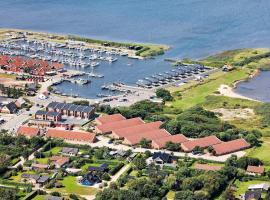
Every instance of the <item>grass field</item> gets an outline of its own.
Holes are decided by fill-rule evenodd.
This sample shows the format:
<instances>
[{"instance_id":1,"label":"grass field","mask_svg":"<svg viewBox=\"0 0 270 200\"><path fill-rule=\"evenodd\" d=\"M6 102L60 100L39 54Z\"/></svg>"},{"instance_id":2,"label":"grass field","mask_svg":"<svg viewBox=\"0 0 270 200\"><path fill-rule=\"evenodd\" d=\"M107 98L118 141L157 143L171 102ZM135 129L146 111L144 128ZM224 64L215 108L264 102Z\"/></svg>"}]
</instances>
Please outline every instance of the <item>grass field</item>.
<instances>
[{"instance_id":1,"label":"grass field","mask_svg":"<svg viewBox=\"0 0 270 200\"><path fill-rule=\"evenodd\" d=\"M269 154L270 150L270 138L263 138L264 143L263 143L261 147L253 148L249 150L247 150L248 156L256 158L258 158L263 161L265 165L269 165L270 167L270 158Z\"/></svg>"},{"instance_id":2,"label":"grass field","mask_svg":"<svg viewBox=\"0 0 270 200\"><path fill-rule=\"evenodd\" d=\"M9 179L10 181L19 182L21 181L21 176L23 172L19 172L18 172L16 176L11 176ZM34 174L37 172L31 171L26 171L28 172L25 172L23 173Z\"/></svg>"},{"instance_id":3,"label":"grass field","mask_svg":"<svg viewBox=\"0 0 270 200\"><path fill-rule=\"evenodd\" d=\"M53 155L55 155L59 153L62 149L62 147L53 147L51 150L44 152L45 155L49 155L51 151L52 156Z\"/></svg>"},{"instance_id":4,"label":"grass field","mask_svg":"<svg viewBox=\"0 0 270 200\"><path fill-rule=\"evenodd\" d=\"M170 190L167 194L166 196L168 200L173 200L175 196L175 192Z\"/></svg>"},{"instance_id":5,"label":"grass field","mask_svg":"<svg viewBox=\"0 0 270 200\"><path fill-rule=\"evenodd\" d=\"M45 196L46 195L39 195L35 196L32 200L44 200Z\"/></svg>"},{"instance_id":6,"label":"grass field","mask_svg":"<svg viewBox=\"0 0 270 200\"><path fill-rule=\"evenodd\" d=\"M8 74L4 73L0 73L0 78L8 78L15 79L16 77L16 75Z\"/></svg>"},{"instance_id":7,"label":"grass field","mask_svg":"<svg viewBox=\"0 0 270 200\"><path fill-rule=\"evenodd\" d=\"M76 177L72 176L67 176L60 182L62 183L64 187L62 188L56 188L50 190L52 191L56 191L65 194L72 194L72 193L80 195L92 195L96 194L97 191L98 190L92 187L88 187L80 185L77 182Z\"/></svg>"},{"instance_id":8,"label":"grass field","mask_svg":"<svg viewBox=\"0 0 270 200\"><path fill-rule=\"evenodd\" d=\"M36 158L38 159L34 159L40 164L48 164L49 163L49 159L47 158Z\"/></svg>"},{"instance_id":9,"label":"grass field","mask_svg":"<svg viewBox=\"0 0 270 200\"><path fill-rule=\"evenodd\" d=\"M235 184L237 188L236 194L235 192L236 197L239 197L239 195L244 194L250 185L263 183L267 183L270 184L270 181L267 181L253 180L245 182L240 182L238 179L237 181L236 179Z\"/></svg>"},{"instance_id":10,"label":"grass field","mask_svg":"<svg viewBox=\"0 0 270 200\"><path fill-rule=\"evenodd\" d=\"M202 82L196 82L194 81L178 89L176 88L171 88L170 90L172 93L175 99L176 100L170 103L173 107L175 107L185 109L186 109L195 105L204 103L206 101L206 97L210 95L213 95L215 91L219 88L221 84L231 85L238 80L244 79L248 77L251 70L247 69L238 69L240 70L235 70L228 73L221 72L217 72L213 74ZM179 92L181 94L181 98L178 97Z\"/></svg>"}]
</instances>

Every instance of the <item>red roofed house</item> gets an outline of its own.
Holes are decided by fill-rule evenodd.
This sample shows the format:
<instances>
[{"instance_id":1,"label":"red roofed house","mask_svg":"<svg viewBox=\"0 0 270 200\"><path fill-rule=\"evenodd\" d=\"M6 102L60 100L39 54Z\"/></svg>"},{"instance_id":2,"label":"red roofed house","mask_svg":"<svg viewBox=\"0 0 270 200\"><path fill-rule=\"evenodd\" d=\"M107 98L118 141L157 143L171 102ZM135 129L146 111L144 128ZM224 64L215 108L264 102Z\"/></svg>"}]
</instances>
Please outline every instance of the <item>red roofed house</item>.
<instances>
[{"instance_id":1,"label":"red roofed house","mask_svg":"<svg viewBox=\"0 0 270 200\"><path fill-rule=\"evenodd\" d=\"M96 141L96 135L92 133L85 132L73 131L60 130L54 129L49 129L46 136L48 137L59 138L68 140L79 141L90 142L92 143Z\"/></svg>"},{"instance_id":2,"label":"red roofed house","mask_svg":"<svg viewBox=\"0 0 270 200\"><path fill-rule=\"evenodd\" d=\"M118 139L122 139L127 136L130 135L134 135L138 134L152 130L159 129L162 123L161 121L155 121L157 122L152 122L138 125L134 126L127 127L118 129L112 131L112 137Z\"/></svg>"},{"instance_id":3,"label":"red roofed house","mask_svg":"<svg viewBox=\"0 0 270 200\"><path fill-rule=\"evenodd\" d=\"M29 137L38 136L40 135L40 131L39 128L35 127L22 126L21 125L17 131L17 135L23 135Z\"/></svg>"},{"instance_id":4,"label":"red roofed house","mask_svg":"<svg viewBox=\"0 0 270 200\"><path fill-rule=\"evenodd\" d=\"M60 168L67 164L69 161L69 157L57 156L53 156L49 158L49 161L53 163L54 164L56 168Z\"/></svg>"},{"instance_id":5,"label":"red roofed house","mask_svg":"<svg viewBox=\"0 0 270 200\"><path fill-rule=\"evenodd\" d=\"M242 150L246 149L250 147L250 144L243 139L241 138L242 139L231 140L233 141L224 142L219 144L213 145L213 154L219 156L219 155L223 155L231 153Z\"/></svg>"},{"instance_id":6,"label":"red roofed house","mask_svg":"<svg viewBox=\"0 0 270 200\"><path fill-rule=\"evenodd\" d=\"M132 145L130 146L139 144L140 141L144 138L151 141L152 140L156 138L159 138L166 137L170 136L170 132L169 134L165 129L156 129L152 130L138 134L133 135L129 135L125 136L123 143L123 144Z\"/></svg>"},{"instance_id":7,"label":"red roofed house","mask_svg":"<svg viewBox=\"0 0 270 200\"><path fill-rule=\"evenodd\" d=\"M165 146L167 142L171 142L175 143L180 144L184 142L186 142L189 140L182 134L175 134L177 135L172 135L165 137L160 138L156 138L152 140L152 145L151 143L152 148L159 149L165 148Z\"/></svg>"},{"instance_id":8,"label":"red roofed house","mask_svg":"<svg viewBox=\"0 0 270 200\"><path fill-rule=\"evenodd\" d=\"M207 137L196 139L191 141L185 142L181 144L181 148L186 152L190 152L197 146L201 147L202 148L206 148L210 146L214 146L213 145L221 143L223 141L219 140L216 136L207 136Z\"/></svg>"},{"instance_id":9,"label":"red roofed house","mask_svg":"<svg viewBox=\"0 0 270 200\"><path fill-rule=\"evenodd\" d=\"M255 176L256 175L262 175L264 172L264 167L260 166L254 166L248 165L246 172L247 174Z\"/></svg>"},{"instance_id":10,"label":"red roofed house","mask_svg":"<svg viewBox=\"0 0 270 200\"><path fill-rule=\"evenodd\" d=\"M96 119L96 123L99 125L110 123L120 121L127 119L126 118L120 114L114 114L112 115L104 115L97 118Z\"/></svg>"},{"instance_id":11,"label":"red roofed house","mask_svg":"<svg viewBox=\"0 0 270 200\"><path fill-rule=\"evenodd\" d=\"M201 164L197 163L194 165L194 169L208 171L218 171L222 169L222 166L218 166L206 164Z\"/></svg>"},{"instance_id":12,"label":"red roofed house","mask_svg":"<svg viewBox=\"0 0 270 200\"><path fill-rule=\"evenodd\" d=\"M144 124L144 121L140 118L130 118L132 119L123 120L115 122L109 123L104 124L96 126L96 131L100 133L107 134L105 133L110 133L114 130L126 127L136 126L137 125Z\"/></svg>"}]
</instances>

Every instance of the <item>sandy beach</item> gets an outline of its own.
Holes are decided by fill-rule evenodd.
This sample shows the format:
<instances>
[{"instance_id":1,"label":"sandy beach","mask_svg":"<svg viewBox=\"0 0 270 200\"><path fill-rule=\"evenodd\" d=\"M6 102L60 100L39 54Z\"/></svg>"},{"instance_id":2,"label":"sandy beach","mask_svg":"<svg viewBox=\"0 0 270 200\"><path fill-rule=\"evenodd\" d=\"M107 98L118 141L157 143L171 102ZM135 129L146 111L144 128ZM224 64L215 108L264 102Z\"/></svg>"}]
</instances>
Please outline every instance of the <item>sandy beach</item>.
<instances>
[{"instance_id":1,"label":"sandy beach","mask_svg":"<svg viewBox=\"0 0 270 200\"><path fill-rule=\"evenodd\" d=\"M235 92L232 87L231 87L227 85L222 84L222 86L221 84L218 90L220 93L220 95L226 96L228 97L237 98L249 100L261 102L259 100L253 99L242 95Z\"/></svg>"}]
</instances>

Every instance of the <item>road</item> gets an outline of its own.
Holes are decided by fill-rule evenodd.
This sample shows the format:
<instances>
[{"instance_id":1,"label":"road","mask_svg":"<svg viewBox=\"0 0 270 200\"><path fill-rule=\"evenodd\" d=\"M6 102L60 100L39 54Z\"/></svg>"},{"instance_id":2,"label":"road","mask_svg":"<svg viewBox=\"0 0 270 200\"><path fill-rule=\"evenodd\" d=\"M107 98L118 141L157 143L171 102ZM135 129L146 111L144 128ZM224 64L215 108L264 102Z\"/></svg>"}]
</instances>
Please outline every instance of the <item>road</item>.
<instances>
[{"instance_id":1,"label":"road","mask_svg":"<svg viewBox=\"0 0 270 200\"><path fill-rule=\"evenodd\" d=\"M135 148L121 144L110 144L108 143L110 139L107 137L101 136L97 136L97 137L99 141L95 143L90 143L74 141L67 141L65 142L76 144L84 144L89 145L93 147L108 147L112 149L121 150L129 150L129 149L136 153L142 153L146 151L150 151L151 153L158 152L162 151L170 154L173 153L173 155L177 156L178 157L183 157L187 156L187 157L199 159L199 158L209 160L211 161L224 162L232 155L235 155L240 158L241 157L243 157L246 153L243 151L241 151L225 155L221 156L215 156L208 154L199 155L195 155L191 153L178 152L174 152L166 150L147 149L143 148Z\"/></svg>"}]
</instances>

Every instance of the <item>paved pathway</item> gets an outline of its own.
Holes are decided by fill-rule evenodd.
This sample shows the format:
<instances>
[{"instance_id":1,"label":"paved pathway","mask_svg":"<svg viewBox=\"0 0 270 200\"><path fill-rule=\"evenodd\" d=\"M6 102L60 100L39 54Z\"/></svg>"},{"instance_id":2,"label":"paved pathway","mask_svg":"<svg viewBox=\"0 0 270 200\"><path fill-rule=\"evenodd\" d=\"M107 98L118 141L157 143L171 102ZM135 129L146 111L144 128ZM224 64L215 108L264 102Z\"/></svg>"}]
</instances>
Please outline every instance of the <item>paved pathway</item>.
<instances>
[{"instance_id":1,"label":"paved pathway","mask_svg":"<svg viewBox=\"0 0 270 200\"><path fill-rule=\"evenodd\" d=\"M93 147L103 147L105 146L113 149L122 150L132 150L133 152L142 153L146 151L150 151L151 153L158 152L162 151L171 154L172 152L175 156L180 157L185 157L185 156L193 158L200 158L213 161L224 162L232 155L237 155L237 157L243 157L246 153L243 151L241 151L225 155L221 156L213 156L209 154L197 155L195 155L191 153L178 152L174 152L166 150L147 149L143 148L135 148L131 147L121 144L110 144L108 143L110 139L106 137L102 136L98 136L99 141L95 143L91 143L72 141L67 141L65 142L76 144L84 144L89 145Z\"/></svg>"}]
</instances>

